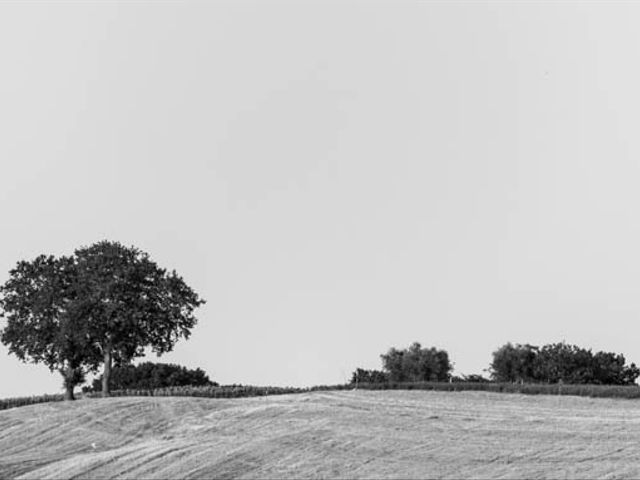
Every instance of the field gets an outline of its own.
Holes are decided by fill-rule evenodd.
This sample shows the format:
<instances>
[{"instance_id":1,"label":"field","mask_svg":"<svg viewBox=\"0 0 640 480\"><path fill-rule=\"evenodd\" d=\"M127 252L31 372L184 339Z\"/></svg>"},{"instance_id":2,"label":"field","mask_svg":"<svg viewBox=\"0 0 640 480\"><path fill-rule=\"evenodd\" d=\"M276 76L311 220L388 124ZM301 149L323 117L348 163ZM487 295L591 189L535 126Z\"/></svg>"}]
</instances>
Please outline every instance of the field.
<instances>
[{"instance_id":1,"label":"field","mask_svg":"<svg viewBox=\"0 0 640 480\"><path fill-rule=\"evenodd\" d=\"M0 411L0 478L388 478L640 478L640 401L565 396L505 394L487 392L367 391L357 390L232 399L173 397L126 397L47 403Z\"/></svg>"}]
</instances>

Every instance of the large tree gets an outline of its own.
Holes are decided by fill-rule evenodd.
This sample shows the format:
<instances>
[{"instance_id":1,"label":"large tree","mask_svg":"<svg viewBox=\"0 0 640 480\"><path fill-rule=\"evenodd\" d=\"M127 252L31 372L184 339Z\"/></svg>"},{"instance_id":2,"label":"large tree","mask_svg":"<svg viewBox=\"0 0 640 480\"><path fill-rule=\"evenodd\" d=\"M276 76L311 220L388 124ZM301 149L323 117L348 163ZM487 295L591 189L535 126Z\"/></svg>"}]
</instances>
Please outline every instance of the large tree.
<instances>
[{"instance_id":1,"label":"large tree","mask_svg":"<svg viewBox=\"0 0 640 480\"><path fill-rule=\"evenodd\" d=\"M10 272L10 278L0 289L0 316L6 318L6 325L1 332L0 339L20 360L36 363L43 363L52 371L59 371L64 379L65 398L72 399L74 387L83 381L85 373L96 370L100 360L100 353L91 342L87 342L88 334L87 323L82 321L75 295L77 277L73 257L57 257L41 255L31 261L20 261Z\"/></svg>"},{"instance_id":2,"label":"large tree","mask_svg":"<svg viewBox=\"0 0 640 480\"><path fill-rule=\"evenodd\" d=\"M74 378L79 382L84 371L95 371L100 364L104 365L102 393L108 397L110 389L109 382L112 364L126 364L134 358L144 355L145 348L149 347L158 354L170 351L180 338L188 338L197 321L193 311L204 302L175 271L168 272L150 259L148 254L134 247L127 247L117 242L102 241L91 246L77 249L73 257L39 257L33 262L20 262L1 291L3 296L1 305L8 320L1 339L19 358L46 362L50 367L62 369L69 374L64 378ZM44 269L45 273L53 269L56 273L48 283L37 279L48 277L39 271Z\"/></svg>"},{"instance_id":3,"label":"large tree","mask_svg":"<svg viewBox=\"0 0 640 480\"><path fill-rule=\"evenodd\" d=\"M103 384L102 395L108 397L110 388L109 380L113 363L126 364L136 357L143 356L145 347L149 347L158 355L170 351L180 338L188 338L197 321L193 311L205 302L184 281L175 271L168 272L150 259L148 254L134 247L126 247L120 243L103 241L88 247L77 249L75 254L79 283L78 301L82 306L92 342L102 353L104 369L102 378Z\"/></svg>"}]
</instances>

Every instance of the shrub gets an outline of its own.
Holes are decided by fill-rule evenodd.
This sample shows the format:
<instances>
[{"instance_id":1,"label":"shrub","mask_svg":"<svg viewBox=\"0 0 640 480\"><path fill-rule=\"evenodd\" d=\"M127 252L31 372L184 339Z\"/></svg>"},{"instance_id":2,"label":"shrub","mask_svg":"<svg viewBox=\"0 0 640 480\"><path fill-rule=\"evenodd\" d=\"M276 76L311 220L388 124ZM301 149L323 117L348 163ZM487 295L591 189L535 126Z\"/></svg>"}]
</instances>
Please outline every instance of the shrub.
<instances>
[{"instance_id":1,"label":"shrub","mask_svg":"<svg viewBox=\"0 0 640 480\"><path fill-rule=\"evenodd\" d=\"M389 380L388 375L384 372L377 370L368 370L357 368L352 375L351 384L372 383L385 383Z\"/></svg>"},{"instance_id":2,"label":"shrub","mask_svg":"<svg viewBox=\"0 0 640 480\"><path fill-rule=\"evenodd\" d=\"M392 348L385 354L381 355L384 369L388 373L390 381L395 382L443 381L448 381L451 373L452 368L447 351L439 350L435 348L422 348L421 343L415 342L409 348L402 350Z\"/></svg>"},{"instance_id":3,"label":"shrub","mask_svg":"<svg viewBox=\"0 0 640 480\"><path fill-rule=\"evenodd\" d=\"M217 382L212 382L203 370L199 369L191 370L179 365L159 363L146 362L138 365L127 365L113 368L110 379L111 389L116 390L129 390L144 389L149 390L169 387L190 386L217 386ZM91 387L85 387L82 391L101 391L102 375L94 380Z\"/></svg>"}]
</instances>

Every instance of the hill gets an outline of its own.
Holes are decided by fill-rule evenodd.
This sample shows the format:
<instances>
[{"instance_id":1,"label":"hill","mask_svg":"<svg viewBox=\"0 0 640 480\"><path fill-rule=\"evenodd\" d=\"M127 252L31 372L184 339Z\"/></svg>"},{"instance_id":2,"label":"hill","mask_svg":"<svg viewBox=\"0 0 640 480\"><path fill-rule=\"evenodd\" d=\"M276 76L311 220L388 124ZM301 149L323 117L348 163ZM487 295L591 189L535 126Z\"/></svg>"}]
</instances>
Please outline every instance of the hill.
<instances>
[{"instance_id":1,"label":"hill","mask_svg":"<svg viewBox=\"0 0 640 480\"><path fill-rule=\"evenodd\" d=\"M432 478L567 478L640 477L640 403L632 400L587 398L563 396L531 396L480 392L382 391L340 391L235 399L175 398L129 398L92 399L27 406L0 412L0 478Z\"/></svg>"}]
</instances>

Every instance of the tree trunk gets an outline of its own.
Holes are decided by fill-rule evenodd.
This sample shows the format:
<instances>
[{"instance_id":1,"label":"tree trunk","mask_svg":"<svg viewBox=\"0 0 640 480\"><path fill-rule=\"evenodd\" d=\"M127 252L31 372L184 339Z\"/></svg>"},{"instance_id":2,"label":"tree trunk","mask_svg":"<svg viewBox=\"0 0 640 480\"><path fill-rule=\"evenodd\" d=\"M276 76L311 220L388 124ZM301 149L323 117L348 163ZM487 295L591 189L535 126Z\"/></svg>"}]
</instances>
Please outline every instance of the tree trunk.
<instances>
[{"instance_id":1,"label":"tree trunk","mask_svg":"<svg viewBox=\"0 0 640 480\"><path fill-rule=\"evenodd\" d=\"M104 352L104 368L102 380L102 397L110 397L110 378L112 366L112 355L111 346L109 345Z\"/></svg>"},{"instance_id":2,"label":"tree trunk","mask_svg":"<svg viewBox=\"0 0 640 480\"><path fill-rule=\"evenodd\" d=\"M75 400L74 393L74 389L75 385L74 380L74 371L71 367L67 367L59 370L63 378L63 385L65 389L64 400Z\"/></svg>"},{"instance_id":3,"label":"tree trunk","mask_svg":"<svg viewBox=\"0 0 640 480\"><path fill-rule=\"evenodd\" d=\"M75 400L74 393L74 387L69 385L65 385L65 392L64 399L67 400Z\"/></svg>"}]
</instances>

